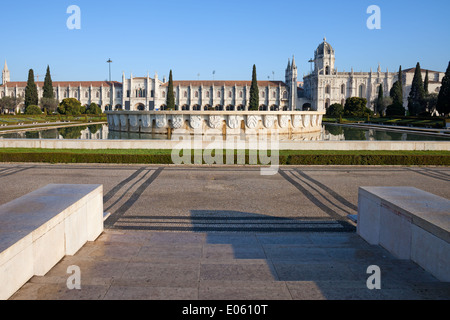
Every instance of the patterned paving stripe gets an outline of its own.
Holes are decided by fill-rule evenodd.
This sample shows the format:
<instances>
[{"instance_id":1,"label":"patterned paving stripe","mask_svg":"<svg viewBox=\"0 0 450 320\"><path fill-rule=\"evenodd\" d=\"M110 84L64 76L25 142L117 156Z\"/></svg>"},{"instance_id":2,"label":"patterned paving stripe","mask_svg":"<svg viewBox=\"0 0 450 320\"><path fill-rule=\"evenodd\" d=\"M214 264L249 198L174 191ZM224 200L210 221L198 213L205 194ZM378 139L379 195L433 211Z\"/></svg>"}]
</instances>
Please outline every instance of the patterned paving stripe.
<instances>
[{"instance_id":1,"label":"patterned paving stripe","mask_svg":"<svg viewBox=\"0 0 450 320\"><path fill-rule=\"evenodd\" d=\"M136 230L162 231L218 232L303 232L353 232L355 228L348 228L344 226L338 221L320 219L318 220L298 220L286 218L273 218L269 217L262 219L258 218L244 219L237 217L233 219L222 218L216 219L211 218L207 219L184 217L172 217L168 219L159 218L155 219L143 217L140 219L136 217L130 219L125 216L117 221L114 226L114 229Z\"/></svg>"}]
</instances>

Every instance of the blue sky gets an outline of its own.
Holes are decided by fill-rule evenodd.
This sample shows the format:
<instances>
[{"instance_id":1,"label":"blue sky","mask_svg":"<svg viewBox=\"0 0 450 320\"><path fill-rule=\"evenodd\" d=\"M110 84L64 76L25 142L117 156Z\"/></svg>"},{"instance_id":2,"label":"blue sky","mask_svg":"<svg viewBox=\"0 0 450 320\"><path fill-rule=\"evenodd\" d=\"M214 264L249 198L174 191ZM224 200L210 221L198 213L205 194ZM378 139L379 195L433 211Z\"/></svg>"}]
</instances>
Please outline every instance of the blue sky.
<instances>
[{"instance_id":1,"label":"blue sky","mask_svg":"<svg viewBox=\"0 0 450 320\"><path fill-rule=\"evenodd\" d=\"M450 2L446 0L432 0L428 1L406 0L387 1L383 0L324 0L320 1L286 0L273 1L259 0L208 0L160 1L128 0L124 1L46 0L36 1L24 0L20 2L8 1L1 4L2 27L0 61L7 60L12 81L26 80L30 68L43 77L48 63L51 67L53 80L105 80L109 77L107 59L112 58L112 79L120 82L123 71L128 78L131 72L136 76L153 76L156 70L161 79L172 68L175 80L202 79L211 81L215 69L215 80L250 80L253 63L257 66L258 80L265 80L275 72L275 80L284 80L284 72L288 59L294 55L299 69L299 82L310 69L309 60L324 37L336 50L336 69L349 71L353 67L355 71L376 70L379 62L383 70L396 71L400 64L405 69L421 63L422 68L445 71L450 59L450 18ZM368 5L379 5L381 12L381 30L371 30L366 27ZM81 8L81 30L69 30L65 23L70 16L66 11L71 4Z\"/></svg>"}]
</instances>

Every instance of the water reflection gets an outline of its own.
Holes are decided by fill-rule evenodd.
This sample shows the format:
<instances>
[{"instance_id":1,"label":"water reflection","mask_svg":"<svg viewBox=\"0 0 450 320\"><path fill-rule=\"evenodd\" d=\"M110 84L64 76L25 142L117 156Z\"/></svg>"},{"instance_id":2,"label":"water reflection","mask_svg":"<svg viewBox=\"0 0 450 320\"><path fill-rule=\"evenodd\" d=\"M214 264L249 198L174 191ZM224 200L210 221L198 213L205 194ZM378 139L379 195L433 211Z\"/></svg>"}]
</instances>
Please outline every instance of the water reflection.
<instances>
[{"instance_id":1,"label":"water reflection","mask_svg":"<svg viewBox=\"0 0 450 320\"><path fill-rule=\"evenodd\" d=\"M290 136L284 135L279 136L280 140L305 141L450 141L450 137L437 136L380 130L357 128L336 125L324 124L321 132L312 133L298 134ZM14 133L8 133L0 135L0 139L72 139L95 140L167 140L169 135L146 133L134 133L109 131L107 125L95 124L93 125L69 127L43 130Z\"/></svg>"}]
</instances>

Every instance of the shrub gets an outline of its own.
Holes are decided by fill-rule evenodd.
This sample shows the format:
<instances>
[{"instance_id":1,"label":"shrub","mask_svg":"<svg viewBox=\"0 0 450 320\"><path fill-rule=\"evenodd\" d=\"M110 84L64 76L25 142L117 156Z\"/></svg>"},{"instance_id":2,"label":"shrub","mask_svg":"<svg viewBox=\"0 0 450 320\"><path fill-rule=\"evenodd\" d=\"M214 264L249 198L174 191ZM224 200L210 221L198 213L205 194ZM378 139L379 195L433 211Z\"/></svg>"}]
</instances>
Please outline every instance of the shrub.
<instances>
[{"instance_id":1,"label":"shrub","mask_svg":"<svg viewBox=\"0 0 450 320\"><path fill-rule=\"evenodd\" d=\"M66 115L80 115L82 110L81 105L81 104L77 99L73 98L65 98L60 104L58 108L58 113Z\"/></svg>"},{"instance_id":2,"label":"shrub","mask_svg":"<svg viewBox=\"0 0 450 320\"><path fill-rule=\"evenodd\" d=\"M370 109L366 107L367 103L367 99L363 98L353 97L349 98L347 98L346 101L344 108L344 114L345 116L354 117L365 117L368 115L373 115L373 113Z\"/></svg>"},{"instance_id":3,"label":"shrub","mask_svg":"<svg viewBox=\"0 0 450 320\"><path fill-rule=\"evenodd\" d=\"M35 105L29 105L25 110L25 114L28 115L38 115L42 114L42 112L41 108Z\"/></svg>"},{"instance_id":4,"label":"shrub","mask_svg":"<svg viewBox=\"0 0 450 320\"><path fill-rule=\"evenodd\" d=\"M344 107L340 104L337 103L333 104L327 109L326 114L327 116L334 117L338 118L338 117L343 115L344 113Z\"/></svg>"},{"instance_id":5,"label":"shrub","mask_svg":"<svg viewBox=\"0 0 450 320\"><path fill-rule=\"evenodd\" d=\"M404 116L406 111L404 107L402 105L396 104L390 104L386 109L386 116Z\"/></svg>"},{"instance_id":6,"label":"shrub","mask_svg":"<svg viewBox=\"0 0 450 320\"><path fill-rule=\"evenodd\" d=\"M95 103L91 103L87 109L86 110L86 114L90 114L97 115L102 114L102 111L100 107Z\"/></svg>"}]
</instances>

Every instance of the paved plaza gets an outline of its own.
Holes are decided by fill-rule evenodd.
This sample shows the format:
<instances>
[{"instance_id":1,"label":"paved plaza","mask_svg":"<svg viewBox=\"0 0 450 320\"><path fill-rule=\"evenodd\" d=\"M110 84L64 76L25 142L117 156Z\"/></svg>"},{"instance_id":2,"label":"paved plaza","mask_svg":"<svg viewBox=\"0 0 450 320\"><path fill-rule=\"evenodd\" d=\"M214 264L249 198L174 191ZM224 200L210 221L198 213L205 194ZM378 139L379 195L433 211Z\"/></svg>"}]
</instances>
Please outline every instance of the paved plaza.
<instances>
[{"instance_id":1,"label":"paved plaza","mask_svg":"<svg viewBox=\"0 0 450 320\"><path fill-rule=\"evenodd\" d=\"M357 299L450 299L450 285L439 281L413 262L397 259L381 247L370 245L356 234L355 224L346 216L357 213L358 186L412 186L445 198L449 198L450 167L350 167L336 166L281 167L277 175L262 176L258 167L194 166L109 165L0 164L0 205L52 183L102 184L104 188L104 211L110 214L105 223L105 232L94 242L89 242L73 256L67 256L43 277L34 277L10 299L155 299L173 300L240 299L246 300ZM366 283L368 277L367 268L372 265L380 266L381 273L381 290L368 290ZM68 267L76 265L81 269L81 290L67 288Z\"/></svg>"}]
</instances>

